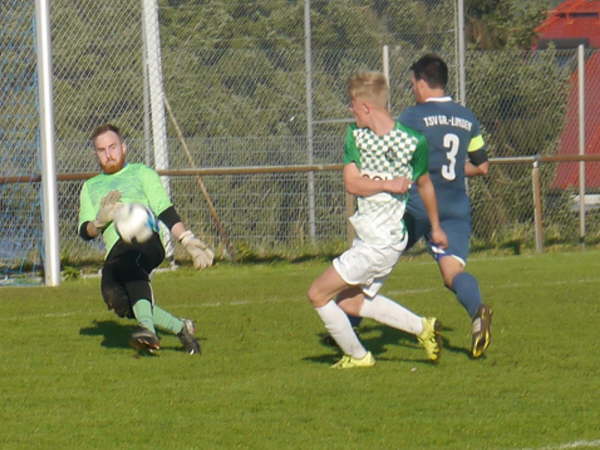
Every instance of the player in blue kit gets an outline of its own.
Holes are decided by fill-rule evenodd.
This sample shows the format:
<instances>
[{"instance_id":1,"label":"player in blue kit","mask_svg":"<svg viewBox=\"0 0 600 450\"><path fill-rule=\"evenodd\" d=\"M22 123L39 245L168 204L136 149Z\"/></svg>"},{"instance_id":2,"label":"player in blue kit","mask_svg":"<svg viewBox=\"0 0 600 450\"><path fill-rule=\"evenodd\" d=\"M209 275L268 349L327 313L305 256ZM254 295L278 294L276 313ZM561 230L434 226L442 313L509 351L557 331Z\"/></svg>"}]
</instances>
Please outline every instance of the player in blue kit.
<instances>
[{"instance_id":1,"label":"player in blue kit","mask_svg":"<svg viewBox=\"0 0 600 450\"><path fill-rule=\"evenodd\" d=\"M471 355L475 358L481 357L490 344L492 311L489 307L482 303L478 282L474 276L464 270L469 252L471 225L470 204L465 185L465 177L486 175L489 167L484 141L481 135L479 123L472 111L453 101L445 92L448 76L447 64L437 55L430 54L422 57L411 66L411 82L417 104L408 108L400 114L399 121L425 135L429 148L429 174L435 189L441 225L448 237L448 247L443 250L430 241L430 224L422 201L413 185L404 218L409 234L407 249L411 247L421 238L425 238L430 251L437 263L445 286L453 291L472 319L472 336Z\"/></svg>"}]
</instances>

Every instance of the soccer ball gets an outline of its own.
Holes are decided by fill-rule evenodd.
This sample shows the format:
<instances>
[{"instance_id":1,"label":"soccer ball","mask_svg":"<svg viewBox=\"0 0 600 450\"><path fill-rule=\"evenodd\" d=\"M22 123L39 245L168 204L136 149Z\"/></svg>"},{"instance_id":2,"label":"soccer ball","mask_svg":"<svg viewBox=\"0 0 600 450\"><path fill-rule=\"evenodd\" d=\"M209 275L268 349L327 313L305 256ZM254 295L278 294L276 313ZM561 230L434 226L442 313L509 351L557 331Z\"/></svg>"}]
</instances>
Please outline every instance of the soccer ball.
<instances>
[{"instance_id":1,"label":"soccer ball","mask_svg":"<svg viewBox=\"0 0 600 450\"><path fill-rule=\"evenodd\" d=\"M117 209L114 216L113 221L117 232L123 241L129 244L139 244L148 241L154 233L158 231L158 226L157 219L149 208L144 205L137 203L126 203Z\"/></svg>"}]
</instances>

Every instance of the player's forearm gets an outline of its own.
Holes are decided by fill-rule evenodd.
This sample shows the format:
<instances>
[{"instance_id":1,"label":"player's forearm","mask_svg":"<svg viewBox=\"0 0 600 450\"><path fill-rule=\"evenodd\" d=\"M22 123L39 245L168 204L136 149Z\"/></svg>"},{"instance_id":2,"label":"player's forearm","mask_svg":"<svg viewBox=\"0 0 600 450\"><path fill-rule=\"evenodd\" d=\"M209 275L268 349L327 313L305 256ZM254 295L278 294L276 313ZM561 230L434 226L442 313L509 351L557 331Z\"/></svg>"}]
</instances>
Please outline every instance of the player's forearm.
<instances>
[{"instance_id":1,"label":"player's forearm","mask_svg":"<svg viewBox=\"0 0 600 450\"><path fill-rule=\"evenodd\" d=\"M175 239L180 240L182 234L187 230L182 222L177 222L172 226L170 231Z\"/></svg>"},{"instance_id":2,"label":"player's forearm","mask_svg":"<svg viewBox=\"0 0 600 450\"><path fill-rule=\"evenodd\" d=\"M395 178L391 180L373 179L367 176L363 176L358 168L353 164L349 164L344 167L344 183L346 191L351 194L365 197L384 192L400 194L407 192L410 186L410 180L404 177Z\"/></svg>"},{"instance_id":3,"label":"player's forearm","mask_svg":"<svg viewBox=\"0 0 600 450\"><path fill-rule=\"evenodd\" d=\"M484 162L479 165L475 165L468 160L465 165L465 173L467 177L480 176L487 175L489 168L489 161Z\"/></svg>"},{"instance_id":4,"label":"player's forearm","mask_svg":"<svg viewBox=\"0 0 600 450\"><path fill-rule=\"evenodd\" d=\"M365 197L383 192L387 192L386 189L386 180L376 180L365 177L354 178L354 179L345 181L345 187L347 192L351 194Z\"/></svg>"}]
</instances>

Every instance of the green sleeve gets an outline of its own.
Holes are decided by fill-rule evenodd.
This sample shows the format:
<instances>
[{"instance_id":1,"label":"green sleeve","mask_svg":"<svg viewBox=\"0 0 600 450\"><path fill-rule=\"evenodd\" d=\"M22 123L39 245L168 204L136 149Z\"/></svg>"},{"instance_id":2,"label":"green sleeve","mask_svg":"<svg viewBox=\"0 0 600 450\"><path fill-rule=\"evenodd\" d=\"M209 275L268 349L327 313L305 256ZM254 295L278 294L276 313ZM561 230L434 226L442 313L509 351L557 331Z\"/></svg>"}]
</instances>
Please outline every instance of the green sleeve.
<instances>
[{"instance_id":1,"label":"green sleeve","mask_svg":"<svg viewBox=\"0 0 600 450\"><path fill-rule=\"evenodd\" d=\"M80 193L79 223L77 229L79 230L84 222L94 221L97 213L97 212L89 195L87 182L86 184L85 182Z\"/></svg>"},{"instance_id":2,"label":"green sleeve","mask_svg":"<svg viewBox=\"0 0 600 450\"><path fill-rule=\"evenodd\" d=\"M354 130L357 128L356 125L349 125L346 130L344 149L344 156L343 160L344 164L355 163L358 168L361 168L360 152L356 145L354 134Z\"/></svg>"},{"instance_id":3,"label":"green sleeve","mask_svg":"<svg viewBox=\"0 0 600 450\"><path fill-rule=\"evenodd\" d=\"M140 174L145 195L148 200L149 206L157 217L168 208L172 206L172 204L167 192L161 181L160 177L156 171L143 165L143 170L140 171Z\"/></svg>"},{"instance_id":4,"label":"green sleeve","mask_svg":"<svg viewBox=\"0 0 600 450\"><path fill-rule=\"evenodd\" d=\"M424 135L418 135L418 142L417 147L414 153L410 164L412 168L413 176L412 178L414 182L421 176L428 172L428 155L429 151L426 139Z\"/></svg>"}]
</instances>

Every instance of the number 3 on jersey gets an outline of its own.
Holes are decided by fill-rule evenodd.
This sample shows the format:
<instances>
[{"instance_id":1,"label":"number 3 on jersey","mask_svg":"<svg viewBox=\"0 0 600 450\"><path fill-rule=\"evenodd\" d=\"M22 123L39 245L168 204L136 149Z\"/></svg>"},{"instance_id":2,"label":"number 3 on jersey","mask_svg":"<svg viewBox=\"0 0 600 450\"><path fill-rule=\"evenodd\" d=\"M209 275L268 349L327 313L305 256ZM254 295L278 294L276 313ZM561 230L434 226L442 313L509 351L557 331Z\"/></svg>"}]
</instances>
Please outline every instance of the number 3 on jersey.
<instances>
[{"instance_id":1,"label":"number 3 on jersey","mask_svg":"<svg viewBox=\"0 0 600 450\"><path fill-rule=\"evenodd\" d=\"M446 150L447 148L446 155L449 164L443 164L441 172L443 178L449 181L453 181L456 177L456 173L455 169L456 163L456 158L459 148L460 141L458 136L452 133L444 134L443 141L443 146Z\"/></svg>"}]
</instances>

